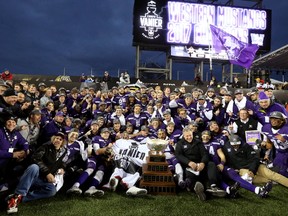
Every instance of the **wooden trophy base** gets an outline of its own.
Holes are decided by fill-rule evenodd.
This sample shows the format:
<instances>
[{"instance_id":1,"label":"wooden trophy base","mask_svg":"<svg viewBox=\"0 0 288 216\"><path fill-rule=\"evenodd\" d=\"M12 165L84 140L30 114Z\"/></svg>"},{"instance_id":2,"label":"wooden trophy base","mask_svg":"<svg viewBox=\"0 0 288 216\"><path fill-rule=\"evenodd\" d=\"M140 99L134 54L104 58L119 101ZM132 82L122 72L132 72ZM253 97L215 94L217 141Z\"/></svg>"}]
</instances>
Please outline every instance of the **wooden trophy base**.
<instances>
[{"instance_id":1,"label":"wooden trophy base","mask_svg":"<svg viewBox=\"0 0 288 216\"><path fill-rule=\"evenodd\" d=\"M173 175L170 170L169 171L168 165L165 159L165 155L157 153L150 151L148 156L147 159L147 164L143 165L143 170L142 179L140 182L140 186L146 189L147 189L148 193L156 195L175 195L176 193L176 186L174 180Z\"/></svg>"}]
</instances>

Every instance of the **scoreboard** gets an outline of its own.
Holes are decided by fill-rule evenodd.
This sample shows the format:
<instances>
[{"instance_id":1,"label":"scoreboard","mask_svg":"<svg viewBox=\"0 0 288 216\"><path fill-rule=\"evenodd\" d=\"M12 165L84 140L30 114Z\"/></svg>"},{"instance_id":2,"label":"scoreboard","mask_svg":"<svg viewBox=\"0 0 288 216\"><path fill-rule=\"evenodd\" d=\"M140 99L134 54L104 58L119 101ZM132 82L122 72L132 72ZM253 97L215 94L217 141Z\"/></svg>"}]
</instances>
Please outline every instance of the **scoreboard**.
<instances>
[{"instance_id":1,"label":"scoreboard","mask_svg":"<svg viewBox=\"0 0 288 216\"><path fill-rule=\"evenodd\" d=\"M241 41L251 44L255 44L259 45L259 53L269 52L271 48L271 10L239 7L210 4L203 4L179 1L159 0L135 0L133 18L133 45L142 45L154 47L160 46L175 47L186 47L188 50L190 46L194 49L201 48L206 49L211 43L211 32L209 26L211 24L231 34Z\"/></svg>"}]
</instances>

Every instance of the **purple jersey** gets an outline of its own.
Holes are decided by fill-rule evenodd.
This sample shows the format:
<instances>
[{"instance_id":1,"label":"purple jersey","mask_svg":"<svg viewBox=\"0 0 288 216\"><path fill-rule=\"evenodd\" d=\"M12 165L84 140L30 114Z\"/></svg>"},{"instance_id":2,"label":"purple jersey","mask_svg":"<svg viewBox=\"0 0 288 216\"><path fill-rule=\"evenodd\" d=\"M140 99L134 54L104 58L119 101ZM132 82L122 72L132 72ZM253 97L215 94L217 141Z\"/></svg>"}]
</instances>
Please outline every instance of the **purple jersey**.
<instances>
[{"instance_id":1,"label":"purple jersey","mask_svg":"<svg viewBox=\"0 0 288 216\"><path fill-rule=\"evenodd\" d=\"M108 146L109 143L111 143L111 139L109 138L106 140L104 139L100 136L96 136L92 138L93 147L94 151L96 151L101 148L103 148L107 146Z\"/></svg>"},{"instance_id":2,"label":"purple jersey","mask_svg":"<svg viewBox=\"0 0 288 216\"><path fill-rule=\"evenodd\" d=\"M112 102L114 106L117 105L122 106L120 107L125 108L125 106L127 99L125 95L122 95L118 94L116 95L112 98Z\"/></svg>"},{"instance_id":3,"label":"purple jersey","mask_svg":"<svg viewBox=\"0 0 288 216\"><path fill-rule=\"evenodd\" d=\"M277 151L286 152L288 152L288 126L287 124L282 127L278 130L274 130L271 126L270 124L265 124L262 128L262 130L263 134L269 138L269 139L273 144ZM277 135L279 135L283 136L286 141L284 142L281 141L276 138Z\"/></svg>"},{"instance_id":4,"label":"purple jersey","mask_svg":"<svg viewBox=\"0 0 288 216\"><path fill-rule=\"evenodd\" d=\"M206 123L212 119L213 115L213 107L211 103L206 101L205 102L202 106L199 102L197 102L196 107L197 112L197 116L201 118L204 122L205 123Z\"/></svg>"},{"instance_id":5,"label":"purple jersey","mask_svg":"<svg viewBox=\"0 0 288 216\"><path fill-rule=\"evenodd\" d=\"M84 143L80 141L76 141L74 142L66 145L66 146L68 154L68 158L67 163L68 164L75 160L83 151L84 153Z\"/></svg>"},{"instance_id":6,"label":"purple jersey","mask_svg":"<svg viewBox=\"0 0 288 216\"><path fill-rule=\"evenodd\" d=\"M281 112L282 113L286 116L288 116L288 112L284 109L286 108L280 104L276 103L272 103L267 109L262 109L259 104L256 108L256 113L257 118L262 125L267 124L269 124L269 117L272 112L277 111Z\"/></svg>"},{"instance_id":7,"label":"purple jersey","mask_svg":"<svg viewBox=\"0 0 288 216\"><path fill-rule=\"evenodd\" d=\"M185 108L186 112L187 110L187 115L192 116L196 114L196 109L195 104L193 101L192 103L188 105L186 104L184 99L179 99L178 101L177 99L178 106L184 108Z\"/></svg>"},{"instance_id":8,"label":"purple jersey","mask_svg":"<svg viewBox=\"0 0 288 216\"><path fill-rule=\"evenodd\" d=\"M93 104L96 104L97 107L99 107L100 102L103 102L101 98L97 97L93 99ZM109 98L105 98L104 101L107 107L111 105L112 102L111 101Z\"/></svg>"},{"instance_id":9,"label":"purple jersey","mask_svg":"<svg viewBox=\"0 0 288 216\"><path fill-rule=\"evenodd\" d=\"M217 133L213 132L212 133L211 132L212 136L211 142L215 142L220 144L222 147L228 139L227 135L226 137L222 132Z\"/></svg>"},{"instance_id":10,"label":"purple jersey","mask_svg":"<svg viewBox=\"0 0 288 216\"><path fill-rule=\"evenodd\" d=\"M142 113L141 113L137 116L136 117L134 113L132 113L128 115L126 119L126 122L128 122L132 124L134 128L134 130L140 130L140 129L142 125L146 125L148 119L146 114Z\"/></svg>"},{"instance_id":11,"label":"purple jersey","mask_svg":"<svg viewBox=\"0 0 288 216\"><path fill-rule=\"evenodd\" d=\"M171 141L172 139L175 145L178 141L179 141L182 134L182 131L177 129L173 129L175 130L170 134L169 135L167 131L167 135Z\"/></svg>"},{"instance_id":12,"label":"purple jersey","mask_svg":"<svg viewBox=\"0 0 288 216\"><path fill-rule=\"evenodd\" d=\"M220 162L220 158L218 157L217 150L222 147L221 146L220 143L216 142L210 142L206 143L203 143L206 150L208 151L209 155L210 161L213 161L217 166Z\"/></svg>"},{"instance_id":13,"label":"purple jersey","mask_svg":"<svg viewBox=\"0 0 288 216\"><path fill-rule=\"evenodd\" d=\"M252 110L255 115L255 111L256 113L255 105L245 97L244 96L240 103L234 102L237 100L235 99L232 103L232 107L230 104L231 102L229 103L226 112L227 110L227 113L231 112L233 113L231 117L230 116L230 121L234 122L235 121L240 118L239 117L238 114L240 109L245 108L248 110Z\"/></svg>"}]
</instances>

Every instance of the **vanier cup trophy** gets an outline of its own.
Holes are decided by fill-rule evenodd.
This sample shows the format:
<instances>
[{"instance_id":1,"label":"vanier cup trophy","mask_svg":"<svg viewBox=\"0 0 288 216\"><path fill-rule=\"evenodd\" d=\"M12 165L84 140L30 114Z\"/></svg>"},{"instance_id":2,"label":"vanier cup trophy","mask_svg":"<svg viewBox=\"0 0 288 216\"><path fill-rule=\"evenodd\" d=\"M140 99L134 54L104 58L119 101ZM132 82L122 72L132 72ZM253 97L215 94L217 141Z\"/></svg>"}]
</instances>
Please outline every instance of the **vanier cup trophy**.
<instances>
[{"instance_id":1,"label":"vanier cup trophy","mask_svg":"<svg viewBox=\"0 0 288 216\"><path fill-rule=\"evenodd\" d=\"M148 190L149 193L152 194L172 195L176 195L176 188L172 173L169 169L166 160L164 152L168 144L169 140L155 139L151 139L147 138L147 146L149 150L149 155L147 158L147 163L143 165L142 179L140 182L140 186Z\"/></svg>"},{"instance_id":2,"label":"vanier cup trophy","mask_svg":"<svg viewBox=\"0 0 288 216\"><path fill-rule=\"evenodd\" d=\"M164 153L163 153L167 146L169 141L168 140L156 139L152 139L148 138L147 141L147 146L150 151L150 155L158 155L162 157L164 156Z\"/></svg>"}]
</instances>

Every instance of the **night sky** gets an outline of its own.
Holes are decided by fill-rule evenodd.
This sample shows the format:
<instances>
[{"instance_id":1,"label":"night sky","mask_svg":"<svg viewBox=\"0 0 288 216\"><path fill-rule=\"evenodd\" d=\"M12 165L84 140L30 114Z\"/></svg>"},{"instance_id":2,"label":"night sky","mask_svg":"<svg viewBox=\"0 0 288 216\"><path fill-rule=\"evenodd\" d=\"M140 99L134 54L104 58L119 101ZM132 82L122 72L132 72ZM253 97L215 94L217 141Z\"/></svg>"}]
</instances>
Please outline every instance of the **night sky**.
<instances>
[{"instance_id":1,"label":"night sky","mask_svg":"<svg viewBox=\"0 0 288 216\"><path fill-rule=\"evenodd\" d=\"M94 75L101 76L105 70L108 70L112 76L117 76L119 70L127 69L132 76L134 75L135 55L135 47L132 46L133 0L106 0L104 1L94 0L25 0L25 1L13 0L6 1L2 0L0 4L0 69L9 68L12 73L51 74L62 75L65 67L67 75L81 75L82 72L89 76L92 69ZM281 47L287 44L288 38L287 24L288 16L287 10L288 6L288 0L263 0L264 9L272 9L272 51ZM173 77L176 78L176 71L173 71ZM242 1L236 0L234 5ZM254 3L249 3L250 7Z\"/></svg>"}]
</instances>

